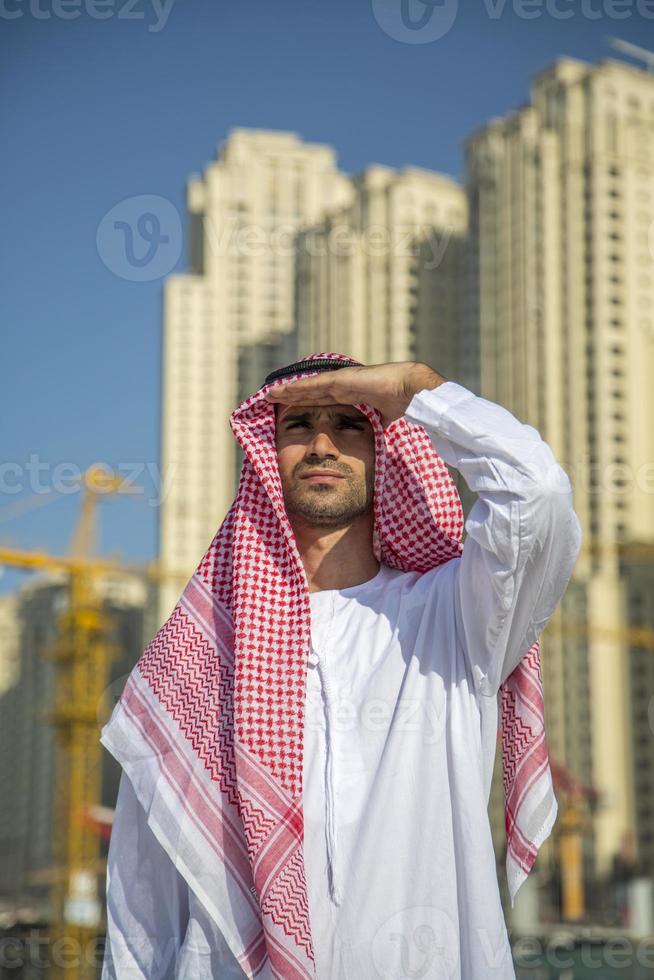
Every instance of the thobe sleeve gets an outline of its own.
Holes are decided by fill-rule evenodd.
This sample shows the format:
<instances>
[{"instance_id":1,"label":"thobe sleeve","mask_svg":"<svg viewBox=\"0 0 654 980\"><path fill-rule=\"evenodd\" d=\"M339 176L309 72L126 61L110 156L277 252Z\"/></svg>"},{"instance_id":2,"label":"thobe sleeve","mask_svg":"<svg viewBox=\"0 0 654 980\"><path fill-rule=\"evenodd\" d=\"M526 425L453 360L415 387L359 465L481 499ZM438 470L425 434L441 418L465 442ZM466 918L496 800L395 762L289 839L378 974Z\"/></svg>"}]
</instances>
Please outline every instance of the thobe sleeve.
<instances>
[{"instance_id":1,"label":"thobe sleeve","mask_svg":"<svg viewBox=\"0 0 654 980\"><path fill-rule=\"evenodd\" d=\"M188 886L153 833L127 775L122 772L108 854L107 871L107 933L101 980L171 980L175 975L175 964L187 930L189 910Z\"/></svg>"},{"instance_id":2,"label":"thobe sleeve","mask_svg":"<svg viewBox=\"0 0 654 980\"><path fill-rule=\"evenodd\" d=\"M506 408L481 397L456 382L447 381L432 389L424 389L414 394L404 418L423 425L441 459L461 473L467 485L478 497L468 515L462 555L455 559L454 608L457 635L468 659L478 693L493 696L538 638L565 591L581 547L581 526L573 507L571 481L535 428L520 422Z\"/></svg>"}]
</instances>

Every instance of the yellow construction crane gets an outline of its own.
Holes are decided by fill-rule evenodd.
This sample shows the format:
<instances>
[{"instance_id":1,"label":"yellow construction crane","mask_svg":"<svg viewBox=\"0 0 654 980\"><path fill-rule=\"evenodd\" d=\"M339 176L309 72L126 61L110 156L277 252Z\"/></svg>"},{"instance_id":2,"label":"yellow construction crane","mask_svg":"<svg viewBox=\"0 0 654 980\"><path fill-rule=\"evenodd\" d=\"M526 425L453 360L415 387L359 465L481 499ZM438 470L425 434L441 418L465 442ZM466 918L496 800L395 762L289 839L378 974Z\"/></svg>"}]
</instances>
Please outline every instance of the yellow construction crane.
<instances>
[{"instance_id":1,"label":"yellow construction crane","mask_svg":"<svg viewBox=\"0 0 654 980\"><path fill-rule=\"evenodd\" d=\"M69 598L66 610L57 617L57 638L52 648L43 652L55 665L55 693L50 718L55 730L55 784L53 806L53 867L47 876L51 887L51 980L95 980L97 973L95 948L100 928L101 905L97 877L105 872L105 862L101 859L99 837L81 815L101 798L102 748L99 741L98 708L109 681L109 666L117 651L110 640L111 626L96 585L100 576L136 574L155 580L170 577L186 581L184 573L166 573L155 563L133 567L93 557L97 503L103 497L120 491L124 481L92 466L84 475L85 490L80 517L72 538L69 555L58 557L42 552L32 552L0 547L0 564L32 570L58 570L68 574Z\"/></svg>"},{"instance_id":2,"label":"yellow construction crane","mask_svg":"<svg viewBox=\"0 0 654 980\"><path fill-rule=\"evenodd\" d=\"M559 761L551 759L551 768L553 783L558 793L558 799L561 806L561 813L556 825L555 838L558 843L558 855L561 878L561 914L564 922L580 922L585 914L585 901L583 859L583 838L592 828L592 817L600 799L600 793L592 786L583 784L579 778Z\"/></svg>"}]
</instances>

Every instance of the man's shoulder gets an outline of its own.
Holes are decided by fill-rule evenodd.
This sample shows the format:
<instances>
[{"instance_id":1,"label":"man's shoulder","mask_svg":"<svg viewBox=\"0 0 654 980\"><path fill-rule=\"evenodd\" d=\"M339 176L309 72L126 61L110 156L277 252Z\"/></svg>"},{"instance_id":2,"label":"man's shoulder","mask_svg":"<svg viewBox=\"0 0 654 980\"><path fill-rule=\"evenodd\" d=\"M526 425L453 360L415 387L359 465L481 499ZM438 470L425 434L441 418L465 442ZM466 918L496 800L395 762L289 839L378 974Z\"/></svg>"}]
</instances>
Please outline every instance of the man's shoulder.
<instances>
[{"instance_id":1,"label":"man's shoulder","mask_svg":"<svg viewBox=\"0 0 654 980\"><path fill-rule=\"evenodd\" d=\"M461 560L461 556L455 556L429 569L423 571L405 570L388 567L387 579L392 585L417 596L426 595L436 589L445 587L446 581L451 581L455 575L456 569Z\"/></svg>"}]
</instances>

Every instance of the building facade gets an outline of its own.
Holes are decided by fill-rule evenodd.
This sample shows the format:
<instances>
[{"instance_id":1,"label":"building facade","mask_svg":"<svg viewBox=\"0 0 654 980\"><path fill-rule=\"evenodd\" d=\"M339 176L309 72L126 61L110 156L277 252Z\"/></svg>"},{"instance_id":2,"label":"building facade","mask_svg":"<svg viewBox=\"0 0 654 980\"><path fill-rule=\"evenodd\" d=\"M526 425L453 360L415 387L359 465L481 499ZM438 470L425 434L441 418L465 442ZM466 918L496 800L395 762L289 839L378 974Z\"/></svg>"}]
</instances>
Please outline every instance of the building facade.
<instances>
[{"instance_id":1,"label":"building facade","mask_svg":"<svg viewBox=\"0 0 654 980\"><path fill-rule=\"evenodd\" d=\"M365 363L419 359L434 365L444 376L458 377L461 358L460 305L468 205L462 188L452 179L438 173L408 167L398 172L375 164L352 179L353 197L347 206L328 215L323 222L299 234L297 243L298 293L297 327L299 348L303 351L332 350L347 353Z\"/></svg>"},{"instance_id":2,"label":"building facade","mask_svg":"<svg viewBox=\"0 0 654 980\"><path fill-rule=\"evenodd\" d=\"M470 273L474 302L470 312L479 334L480 393L501 403L541 432L570 476L584 535L583 549L574 574L575 584L545 633L543 662L551 752L600 792L601 801L588 842L598 874L608 873L624 834L633 828L639 812L641 844L651 853L654 803L650 786L645 806L634 779L651 747L651 731L641 744L635 736L630 677L629 617L618 555L620 544L654 539L654 507L650 467L654 454L654 386L654 260L651 237L654 214L654 75L613 59L591 65L564 58L534 78L529 103L502 119L493 119L466 142L467 191L470 208Z\"/></svg>"},{"instance_id":3,"label":"building facade","mask_svg":"<svg viewBox=\"0 0 654 980\"><path fill-rule=\"evenodd\" d=\"M172 577L159 588L158 624L164 622L219 527L233 499L241 454L227 419L237 403L261 383L267 355L292 349L295 323L295 237L299 229L319 221L327 210L341 205L351 194L349 179L338 171L334 151L326 145L306 143L293 133L259 130L235 129L220 148L217 161L209 165L202 176L191 179L188 188L190 274L170 277L165 285L160 453L167 489L160 510L158 553Z\"/></svg>"}]
</instances>

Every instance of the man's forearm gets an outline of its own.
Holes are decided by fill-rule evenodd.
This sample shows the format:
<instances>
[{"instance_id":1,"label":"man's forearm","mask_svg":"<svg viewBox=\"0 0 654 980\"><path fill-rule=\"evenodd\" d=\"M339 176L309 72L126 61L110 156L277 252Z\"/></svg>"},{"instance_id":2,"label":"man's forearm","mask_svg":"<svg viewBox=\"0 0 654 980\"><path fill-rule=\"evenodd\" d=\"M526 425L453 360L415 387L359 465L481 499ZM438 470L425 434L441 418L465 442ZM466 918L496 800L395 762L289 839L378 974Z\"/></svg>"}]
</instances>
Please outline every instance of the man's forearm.
<instances>
[{"instance_id":1,"label":"man's forearm","mask_svg":"<svg viewBox=\"0 0 654 980\"><path fill-rule=\"evenodd\" d=\"M459 633L473 669L474 680L482 694L492 696L541 633L565 590L580 550L581 526L573 507L573 494L569 478L535 428L522 423L506 409L453 382L438 391L418 391L404 417L423 426L442 459L461 473L469 489L478 495L465 523L467 534L457 575L456 596Z\"/></svg>"},{"instance_id":2,"label":"man's forearm","mask_svg":"<svg viewBox=\"0 0 654 980\"><path fill-rule=\"evenodd\" d=\"M406 402L405 411L416 393L423 390L432 390L449 380L424 362L415 362L407 370L405 387L407 400Z\"/></svg>"}]
</instances>

